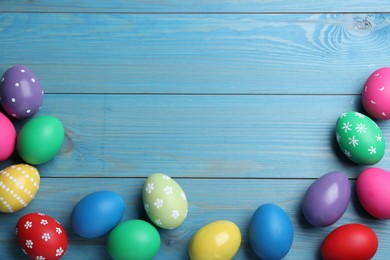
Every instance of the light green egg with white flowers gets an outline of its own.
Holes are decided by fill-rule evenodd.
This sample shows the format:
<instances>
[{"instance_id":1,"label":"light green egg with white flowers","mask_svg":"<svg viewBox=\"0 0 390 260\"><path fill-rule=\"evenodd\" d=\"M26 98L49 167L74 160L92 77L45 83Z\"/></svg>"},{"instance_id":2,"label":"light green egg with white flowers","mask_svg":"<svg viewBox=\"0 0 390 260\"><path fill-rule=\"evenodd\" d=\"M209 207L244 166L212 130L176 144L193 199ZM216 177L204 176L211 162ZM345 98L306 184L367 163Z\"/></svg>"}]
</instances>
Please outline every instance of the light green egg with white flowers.
<instances>
[{"instance_id":1,"label":"light green egg with white flowers","mask_svg":"<svg viewBox=\"0 0 390 260\"><path fill-rule=\"evenodd\" d=\"M173 229L179 227L184 221L188 212L188 204L186 194L178 183L170 177L161 173L156 173L149 176L145 182L142 195L145 211L152 222L159 227L166 229Z\"/></svg>"}]
</instances>

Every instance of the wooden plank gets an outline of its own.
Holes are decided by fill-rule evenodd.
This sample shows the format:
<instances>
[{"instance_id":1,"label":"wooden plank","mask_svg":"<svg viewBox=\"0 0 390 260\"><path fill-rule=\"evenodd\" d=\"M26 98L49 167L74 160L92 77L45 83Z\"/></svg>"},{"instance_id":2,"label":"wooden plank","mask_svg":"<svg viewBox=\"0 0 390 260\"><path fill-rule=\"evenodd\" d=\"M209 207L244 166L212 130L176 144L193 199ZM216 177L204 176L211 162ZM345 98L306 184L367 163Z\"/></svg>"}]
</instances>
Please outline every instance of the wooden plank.
<instances>
[{"instance_id":1,"label":"wooden plank","mask_svg":"<svg viewBox=\"0 0 390 260\"><path fill-rule=\"evenodd\" d=\"M335 142L334 130L337 119L341 113L348 111L362 111L359 98L355 96L346 96L222 95L103 95L45 95L43 108L39 115L56 115L66 127L66 141L59 155L52 161L39 167L43 176L62 177L77 176L92 177L143 177L156 172L164 172L175 177L282 178L316 178L329 171L344 170L352 179L364 168L347 161ZM390 157L386 156L376 166L390 169ZM387 122L379 122L385 137L390 135L390 129ZM16 156L11 160L0 163L2 167L21 161ZM17 122L19 128L24 122ZM82 172L78 169L89 169Z\"/></svg>"},{"instance_id":2,"label":"wooden plank","mask_svg":"<svg viewBox=\"0 0 390 260\"><path fill-rule=\"evenodd\" d=\"M236 259L254 259L254 255L249 245L247 235L248 224L253 213L257 207L265 203L275 203L285 210L293 223L294 233L293 247L285 259L318 259L318 249L323 239L330 231L339 226L348 223L360 223L368 225L375 230L379 239L379 247L376 257L378 259L384 259L388 256L386 247L390 242L390 228L385 221L376 220L368 216L361 208L354 192L348 210L339 221L330 227L322 228L315 228L309 225L302 215L300 208L304 193L313 180L262 180L258 179L246 180L204 179L176 179L185 191L189 201L189 214L183 225L174 230L159 230L162 241L162 247L156 259L186 259L188 254L188 244L192 237L199 228L210 222L223 219L232 221L238 225L242 234L242 244ZM106 237L90 240L78 237L70 228L69 219L72 208L80 199L92 192L100 190L112 190L121 194L126 202L126 211L122 221L129 219L147 219L142 207L141 192L145 178L113 179L74 179L70 178L60 179L43 178L38 196L27 208L22 211L11 214L0 214L0 227L2 231L0 235L0 252L19 260L22 255L14 240L14 227L21 216L30 212L43 212L55 218L63 224L69 237L70 245L64 259L73 259L83 257L87 259L109 259L105 250ZM80 169L80 175L89 169Z\"/></svg>"},{"instance_id":3,"label":"wooden plank","mask_svg":"<svg viewBox=\"0 0 390 260\"><path fill-rule=\"evenodd\" d=\"M247 0L240 1L234 0L228 0L220 1L216 0L204 1L199 0L189 1L179 1L181 0L159 2L161 1L146 0L144 1L139 0L135 1L117 0L111 1L95 0L92 5L91 2L86 0L79 1L65 0L58 1L42 0L33 2L26 0L21 0L16 2L11 0L2 0L0 3L0 10L11 12L109 12L382 12L390 10L390 4L385 1L378 2L373 5L371 1L364 0L352 1L339 1L333 0L320 2L299 0L293 1L277 0L267 1L255 0L251 1Z\"/></svg>"},{"instance_id":4,"label":"wooden plank","mask_svg":"<svg viewBox=\"0 0 390 260\"><path fill-rule=\"evenodd\" d=\"M377 68L387 66L389 59L388 44L389 14L290 14L276 15L246 14L156 14L146 15L126 14L0 13L0 28L2 39L0 70L4 71L13 64L22 64L30 66L40 78L47 93L182 93L266 94L359 94L366 79Z\"/></svg>"}]
</instances>

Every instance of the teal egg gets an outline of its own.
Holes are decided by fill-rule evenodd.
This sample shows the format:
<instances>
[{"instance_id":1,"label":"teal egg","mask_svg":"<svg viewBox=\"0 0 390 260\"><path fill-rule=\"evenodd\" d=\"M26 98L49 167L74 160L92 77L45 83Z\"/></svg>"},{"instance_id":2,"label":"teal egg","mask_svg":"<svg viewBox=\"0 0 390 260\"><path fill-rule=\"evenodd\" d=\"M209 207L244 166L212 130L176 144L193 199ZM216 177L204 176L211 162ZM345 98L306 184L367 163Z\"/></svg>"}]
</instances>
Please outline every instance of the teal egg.
<instances>
[{"instance_id":1,"label":"teal egg","mask_svg":"<svg viewBox=\"0 0 390 260\"><path fill-rule=\"evenodd\" d=\"M351 111L341 114L336 123L336 137L339 147L346 157L357 164L370 165L377 163L383 158L385 151L385 141L381 130L377 124L369 117L358 112Z\"/></svg>"},{"instance_id":2,"label":"teal egg","mask_svg":"<svg viewBox=\"0 0 390 260\"><path fill-rule=\"evenodd\" d=\"M41 116L37 117L34 117L25 124L20 131L17 137L17 151L21 158L27 163L35 165L42 164L50 160L59 152L64 140L64 128L60 120L52 116Z\"/></svg>"},{"instance_id":3,"label":"teal egg","mask_svg":"<svg viewBox=\"0 0 390 260\"><path fill-rule=\"evenodd\" d=\"M107 251L112 258L116 260L150 260L154 258L160 249L161 243L161 239L159 234L155 227L154 227L149 223L142 220L128 220L115 227L110 233L107 240Z\"/></svg>"}]
</instances>

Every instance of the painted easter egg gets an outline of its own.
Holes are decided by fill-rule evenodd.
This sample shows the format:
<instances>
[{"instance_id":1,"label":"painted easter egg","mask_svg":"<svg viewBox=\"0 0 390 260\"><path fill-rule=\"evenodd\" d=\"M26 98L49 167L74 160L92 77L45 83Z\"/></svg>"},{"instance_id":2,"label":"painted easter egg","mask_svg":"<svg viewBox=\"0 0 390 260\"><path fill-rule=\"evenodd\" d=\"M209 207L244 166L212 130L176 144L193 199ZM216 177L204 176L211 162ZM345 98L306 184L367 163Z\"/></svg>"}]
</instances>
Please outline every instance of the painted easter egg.
<instances>
[{"instance_id":1,"label":"painted easter egg","mask_svg":"<svg viewBox=\"0 0 390 260\"><path fill-rule=\"evenodd\" d=\"M371 117L384 120L390 119L390 68L385 67L377 70L372 73L367 80L363 88L362 95L362 103L364 108Z\"/></svg>"},{"instance_id":2,"label":"painted easter egg","mask_svg":"<svg viewBox=\"0 0 390 260\"><path fill-rule=\"evenodd\" d=\"M21 158L28 163L36 165L45 163L53 158L59 152L64 140L64 128L60 120L52 116L39 116L31 119L23 126L18 135L16 148Z\"/></svg>"},{"instance_id":3,"label":"painted easter egg","mask_svg":"<svg viewBox=\"0 0 390 260\"><path fill-rule=\"evenodd\" d=\"M241 233L237 225L232 222L224 220L220 220L208 224L204 226L196 232L192 239L190 243L189 251L189 255L191 260L200 260L207 259L211 260L216 259L231 259L235 256L239 249L241 242Z\"/></svg>"},{"instance_id":4,"label":"painted easter egg","mask_svg":"<svg viewBox=\"0 0 390 260\"><path fill-rule=\"evenodd\" d=\"M373 216L380 219L390 219L390 174L388 171L378 168L367 168L360 173L357 179L356 187L358 198L361 204L366 211Z\"/></svg>"},{"instance_id":5,"label":"painted easter egg","mask_svg":"<svg viewBox=\"0 0 390 260\"><path fill-rule=\"evenodd\" d=\"M376 235L374 231L370 228L364 225L352 223L341 226L333 230L324 240L321 246L321 254L324 260L336 260L355 259L368 260L372 258L375 254L377 250L378 246L378 240Z\"/></svg>"},{"instance_id":6,"label":"painted easter egg","mask_svg":"<svg viewBox=\"0 0 390 260\"><path fill-rule=\"evenodd\" d=\"M71 214L71 226L75 233L86 238L96 238L105 235L119 223L123 216L125 208L125 204L123 198L115 192L109 191L97 191L86 196L79 201L75 206Z\"/></svg>"},{"instance_id":7,"label":"painted easter egg","mask_svg":"<svg viewBox=\"0 0 390 260\"><path fill-rule=\"evenodd\" d=\"M35 167L25 164L15 164L4 169L0 171L0 212L9 213L15 212L20 210L27 206L35 197L38 191L40 183L40 176L38 171Z\"/></svg>"},{"instance_id":8,"label":"painted easter egg","mask_svg":"<svg viewBox=\"0 0 390 260\"><path fill-rule=\"evenodd\" d=\"M0 94L1 104L7 113L14 118L21 119L30 117L40 110L43 102L43 93L39 79L35 75L28 67L20 65L15 65L8 69L4 74L1 80Z\"/></svg>"},{"instance_id":9,"label":"painted easter egg","mask_svg":"<svg viewBox=\"0 0 390 260\"><path fill-rule=\"evenodd\" d=\"M7 159L11 156L14 151L16 142L16 132L15 128L12 123L5 115L0 112L0 161L3 161Z\"/></svg>"},{"instance_id":10,"label":"painted easter egg","mask_svg":"<svg viewBox=\"0 0 390 260\"><path fill-rule=\"evenodd\" d=\"M107 250L110 256L114 259L123 260L127 259L150 260L155 257L160 249L161 241L158 231L149 223L142 220L128 220L115 227L109 234L107 241Z\"/></svg>"},{"instance_id":11,"label":"painted easter egg","mask_svg":"<svg viewBox=\"0 0 390 260\"><path fill-rule=\"evenodd\" d=\"M68 241L65 229L63 227L58 221L47 215L40 213L29 213L20 218L16 227L16 237L19 244L24 253L32 259L38 259L53 260L63 258L68 246Z\"/></svg>"},{"instance_id":12,"label":"painted easter egg","mask_svg":"<svg viewBox=\"0 0 390 260\"><path fill-rule=\"evenodd\" d=\"M262 205L256 210L251 219L249 226L249 241L252 248L258 257L265 259L282 259L289 251L292 245L293 239L293 227L290 219L285 211L277 205L268 203Z\"/></svg>"},{"instance_id":13,"label":"painted easter egg","mask_svg":"<svg viewBox=\"0 0 390 260\"><path fill-rule=\"evenodd\" d=\"M315 226L322 227L328 226L333 224L338 220L339 220L344 213L349 203L351 194L351 187L347 176L341 172L331 172L322 176L313 183L310 186L306 192L304 197L302 207L303 213L308 222Z\"/></svg>"},{"instance_id":14,"label":"painted easter egg","mask_svg":"<svg viewBox=\"0 0 390 260\"><path fill-rule=\"evenodd\" d=\"M185 193L178 183L165 174L157 173L158 174L153 174L147 178L143 188L143 192L142 196L145 210L152 222L158 226L165 229L173 229L181 225L187 216L188 208L187 199Z\"/></svg>"},{"instance_id":15,"label":"painted easter egg","mask_svg":"<svg viewBox=\"0 0 390 260\"><path fill-rule=\"evenodd\" d=\"M369 165L374 164L380 161L384 155L385 149L385 141L381 130L377 124L370 118L358 112L345 112L339 117L336 124L336 136L338 144L343 153L352 161L358 164L367 164Z\"/></svg>"}]
</instances>

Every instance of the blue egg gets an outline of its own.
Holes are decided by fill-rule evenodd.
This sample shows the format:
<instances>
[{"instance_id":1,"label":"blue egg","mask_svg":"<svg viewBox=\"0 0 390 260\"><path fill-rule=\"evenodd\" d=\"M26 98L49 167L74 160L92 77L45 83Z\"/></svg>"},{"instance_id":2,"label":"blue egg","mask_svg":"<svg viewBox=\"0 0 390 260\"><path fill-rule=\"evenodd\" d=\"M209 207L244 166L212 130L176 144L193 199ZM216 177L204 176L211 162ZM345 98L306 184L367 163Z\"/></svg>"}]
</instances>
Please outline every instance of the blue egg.
<instances>
[{"instance_id":1,"label":"blue egg","mask_svg":"<svg viewBox=\"0 0 390 260\"><path fill-rule=\"evenodd\" d=\"M271 260L282 259L289 251L292 245L293 239L293 226L286 212L278 206L274 204L264 204L257 209L253 215L249 227L249 241L255 253L263 260Z\"/></svg>"},{"instance_id":2,"label":"blue egg","mask_svg":"<svg viewBox=\"0 0 390 260\"><path fill-rule=\"evenodd\" d=\"M123 198L117 193L110 191L97 191L86 196L77 203L74 208L71 215L71 226L75 233L84 238L96 238L104 235L114 228L120 221L123 217L125 206Z\"/></svg>"}]
</instances>

